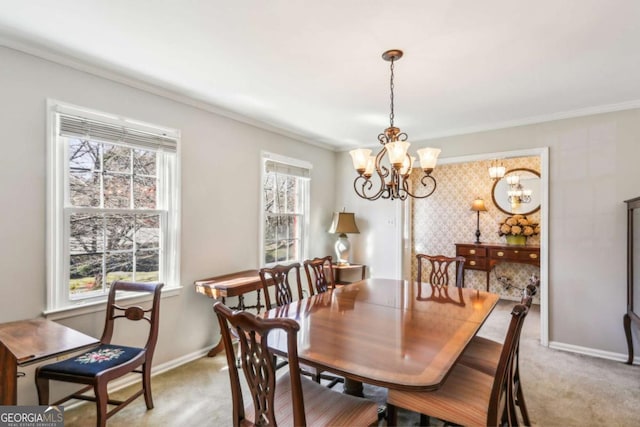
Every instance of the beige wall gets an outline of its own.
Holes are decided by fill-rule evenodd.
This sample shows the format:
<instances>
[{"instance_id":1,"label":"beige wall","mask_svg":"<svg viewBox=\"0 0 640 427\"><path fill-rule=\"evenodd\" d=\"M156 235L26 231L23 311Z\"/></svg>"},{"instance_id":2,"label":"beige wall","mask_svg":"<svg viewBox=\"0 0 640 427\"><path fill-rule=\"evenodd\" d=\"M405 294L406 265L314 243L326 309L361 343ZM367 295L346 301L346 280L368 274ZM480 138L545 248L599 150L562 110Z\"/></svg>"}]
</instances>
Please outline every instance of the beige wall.
<instances>
[{"instance_id":1,"label":"beige wall","mask_svg":"<svg viewBox=\"0 0 640 427\"><path fill-rule=\"evenodd\" d=\"M413 141L412 149L427 146L442 147L442 158L449 158L545 147L549 147L549 282L549 338L551 346L623 360L626 356L626 347L621 319L626 307L626 221L624 200L640 195L640 169L637 165L640 154L640 109L635 109L472 134L455 136L420 142ZM347 153L342 153L338 175L338 198L344 203L360 203L361 209L354 211L363 222L384 224L396 218L396 209L390 201L367 202L358 200L351 187L355 173L349 163ZM398 230L395 235L390 232L375 250L390 252L396 243L407 239ZM357 237L362 262L369 262L366 232Z\"/></svg>"},{"instance_id":2,"label":"beige wall","mask_svg":"<svg viewBox=\"0 0 640 427\"><path fill-rule=\"evenodd\" d=\"M211 346L217 338L218 327L213 316L212 300L194 293L192 285L196 279L260 266L258 258L258 240L260 188L260 151L264 150L308 161L313 164L311 187L311 229L310 256L324 255L332 249L332 237L326 232L334 208L334 175L335 153L266 131L159 96L6 48L0 47L0 93L2 97L0 120L3 135L0 162L0 198L3 202L0 236L0 322L30 318L40 316L46 305L45 212L46 207L45 132L45 102L49 98L181 130L182 227L180 284L184 287L178 296L163 299L159 341L153 365L167 364ZM100 336L104 313L98 312L59 320L91 335ZM20 404L36 402L31 368L27 377L20 380Z\"/></svg>"}]
</instances>

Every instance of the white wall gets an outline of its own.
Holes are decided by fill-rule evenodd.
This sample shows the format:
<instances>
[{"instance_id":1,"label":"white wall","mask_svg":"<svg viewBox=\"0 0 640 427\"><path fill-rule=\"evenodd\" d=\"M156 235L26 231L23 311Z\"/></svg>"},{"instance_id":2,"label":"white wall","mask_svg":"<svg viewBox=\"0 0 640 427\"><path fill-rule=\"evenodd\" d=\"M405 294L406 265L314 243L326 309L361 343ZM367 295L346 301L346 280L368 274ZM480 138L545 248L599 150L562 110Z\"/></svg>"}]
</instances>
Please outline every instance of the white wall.
<instances>
[{"instance_id":1,"label":"white wall","mask_svg":"<svg viewBox=\"0 0 640 427\"><path fill-rule=\"evenodd\" d=\"M218 330L212 310L213 301L193 292L193 280L260 266L258 258L258 239L260 188L260 151L265 150L308 161L313 164L311 187L311 227L310 256L330 254L333 237L326 232L334 209L335 153L269 132L156 95L0 46L0 127L2 131L2 154L0 158L0 199L3 205L0 226L0 322L31 318L41 315L46 303L45 261L45 101L49 98L181 130L182 225L181 248L181 283L184 287L179 296L163 299L159 342L154 360L155 366L198 351L217 342ZM104 314L99 312L60 321L93 336L100 336ZM21 404L35 403L33 377L20 380Z\"/></svg>"},{"instance_id":2,"label":"white wall","mask_svg":"<svg viewBox=\"0 0 640 427\"><path fill-rule=\"evenodd\" d=\"M336 192L338 208L344 208L349 212L354 212L360 233L348 235L351 243L351 262L366 264L368 271L368 277L395 278L401 278L402 272L402 262L401 258L402 248L402 241L398 238L401 234L401 204L394 201L380 199L374 202L362 199L356 196L353 187L353 179L358 175L353 169L352 162L348 153L342 153L338 160L336 167Z\"/></svg>"},{"instance_id":3,"label":"white wall","mask_svg":"<svg viewBox=\"0 0 640 427\"><path fill-rule=\"evenodd\" d=\"M442 158L543 147L549 147L550 176L549 219L549 273L550 345L558 347L626 360L626 345L622 324L622 316L626 309L626 208L623 201L640 195L640 169L637 164L640 153L640 109L624 111L485 132L412 143L412 149L427 146L441 147ZM371 202L359 200L351 185L355 175L346 153L341 153L338 172L338 199L345 205L353 205L359 223L384 225L394 214L393 202L382 200ZM371 238L377 247L363 248L358 241L359 262L376 264L383 261L381 252L391 253L390 247L401 239L400 231L388 227L381 236L370 237L371 228L359 236L363 242Z\"/></svg>"}]
</instances>

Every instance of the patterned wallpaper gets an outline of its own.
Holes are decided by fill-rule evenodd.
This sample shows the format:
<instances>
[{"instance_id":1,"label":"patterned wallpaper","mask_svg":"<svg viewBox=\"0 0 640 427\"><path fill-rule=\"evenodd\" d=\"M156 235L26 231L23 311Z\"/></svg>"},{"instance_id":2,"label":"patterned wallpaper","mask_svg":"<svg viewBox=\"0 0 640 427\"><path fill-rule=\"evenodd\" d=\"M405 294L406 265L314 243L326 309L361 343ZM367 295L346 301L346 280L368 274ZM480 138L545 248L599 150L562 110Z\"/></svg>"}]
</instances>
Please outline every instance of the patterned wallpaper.
<instances>
[{"instance_id":1,"label":"patterned wallpaper","mask_svg":"<svg viewBox=\"0 0 640 427\"><path fill-rule=\"evenodd\" d=\"M489 178L488 171L491 162L487 160L468 163L438 165L432 174L437 179L437 188L433 195L425 199L412 200L411 213L412 235L412 278L416 277L415 253L438 254L455 257L455 243L474 243L477 220L477 212L470 210L472 201L477 197L484 199L487 212L480 212L481 243L506 243L504 236L498 236L499 225L508 215L499 210L493 203L491 195L493 180ZM511 288L507 290L497 279L498 275L509 277L514 285L523 288L527 285L529 277L533 274L540 276L539 267L513 263L501 263L494 268L490 275L490 291L499 293L503 299L520 300L520 289ZM507 170L525 168L540 171L539 157L506 158L501 161ZM486 272L467 270L465 274L465 287L485 289ZM412 177L414 189L422 172L419 168L413 172ZM527 238L527 244L539 245L539 235ZM540 223L540 211L526 217Z\"/></svg>"}]
</instances>

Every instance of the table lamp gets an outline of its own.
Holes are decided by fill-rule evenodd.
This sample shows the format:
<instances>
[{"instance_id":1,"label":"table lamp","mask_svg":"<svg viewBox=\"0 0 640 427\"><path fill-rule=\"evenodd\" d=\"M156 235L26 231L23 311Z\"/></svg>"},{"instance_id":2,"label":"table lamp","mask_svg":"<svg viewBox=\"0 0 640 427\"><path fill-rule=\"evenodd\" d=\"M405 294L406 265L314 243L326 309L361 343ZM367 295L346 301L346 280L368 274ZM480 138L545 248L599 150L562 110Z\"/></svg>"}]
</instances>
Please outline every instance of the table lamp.
<instances>
[{"instance_id":1,"label":"table lamp","mask_svg":"<svg viewBox=\"0 0 640 427\"><path fill-rule=\"evenodd\" d=\"M480 198L476 198L473 202L471 208L472 211L476 211L477 213L477 228L475 233L476 239L475 243L477 244L481 243L480 240L480 235L481 235L479 227L479 216L481 211L487 211L486 206L485 208L484 200Z\"/></svg>"},{"instance_id":2,"label":"table lamp","mask_svg":"<svg viewBox=\"0 0 640 427\"><path fill-rule=\"evenodd\" d=\"M335 244L334 247L336 255L336 263L339 265L348 265L350 256L350 244L347 237L347 233L359 233L359 230L356 224L354 213L349 213L342 211L344 212L335 212L333 215L333 220L329 232L339 234L338 239Z\"/></svg>"}]
</instances>

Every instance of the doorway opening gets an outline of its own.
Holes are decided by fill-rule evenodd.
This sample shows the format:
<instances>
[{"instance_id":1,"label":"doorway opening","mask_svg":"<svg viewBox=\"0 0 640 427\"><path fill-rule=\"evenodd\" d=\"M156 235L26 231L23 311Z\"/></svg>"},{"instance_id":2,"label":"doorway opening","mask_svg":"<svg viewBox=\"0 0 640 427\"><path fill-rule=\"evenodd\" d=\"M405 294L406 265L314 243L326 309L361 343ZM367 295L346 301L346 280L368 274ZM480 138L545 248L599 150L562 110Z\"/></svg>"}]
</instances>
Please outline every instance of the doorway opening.
<instances>
[{"instance_id":1,"label":"doorway opening","mask_svg":"<svg viewBox=\"0 0 640 427\"><path fill-rule=\"evenodd\" d=\"M403 248L402 265L403 277L409 280L415 280L415 255L419 253L440 254L454 257L456 243L473 243L476 239L478 212L470 209L475 198L483 199L487 210L479 213L480 242L491 244L505 244L505 237L499 234L500 225L509 215L497 206L492 194L495 181L489 176L488 169L496 159L505 166L506 171L521 169L537 171L540 175L535 202L540 204L540 209L533 212L526 211L529 222L540 225L539 233L528 237L527 245L540 246L540 266L510 263L500 263L489 271L490 292L501 294L501 299L520 301L521 291L536 275L540 280L539 293L535 301L540 303L540 343L548 347L548 147L534 149L489 153L471 156L442 159L434 173L438 182L438 188L432 196L426 199L417 199L403 205ZM486 290L487 273L483 271L465 270L465 286Z\"/></svg>"}]
</instances>

